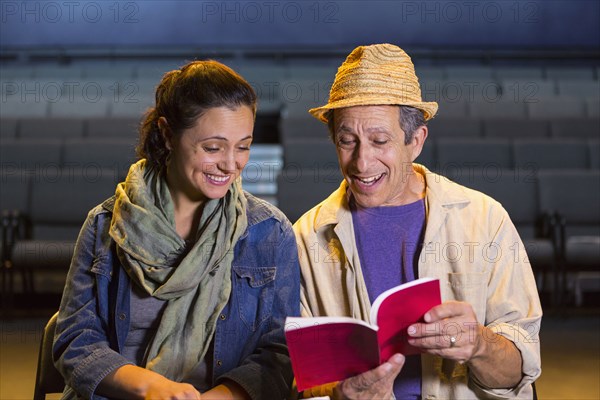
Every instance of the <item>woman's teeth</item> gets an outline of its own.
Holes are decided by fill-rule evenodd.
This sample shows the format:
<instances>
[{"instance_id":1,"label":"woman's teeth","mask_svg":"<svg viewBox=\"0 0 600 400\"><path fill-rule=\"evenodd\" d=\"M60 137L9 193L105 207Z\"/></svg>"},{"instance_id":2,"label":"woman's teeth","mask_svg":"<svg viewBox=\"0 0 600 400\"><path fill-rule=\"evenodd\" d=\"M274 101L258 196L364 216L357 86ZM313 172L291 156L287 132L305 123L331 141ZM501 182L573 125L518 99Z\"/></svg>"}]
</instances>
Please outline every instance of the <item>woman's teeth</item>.
<instances>
[{"instance_id":1,"label":"woman's teeth","mask_svg":"<svg viewBox=\"0 0 600 400\"><path fill-rule=\"evenodd\" d=\"M229 176L219 176L207 174L207 177L212 180L218 182L226 182L229 178Z\"/></svg>"}]
</instances>

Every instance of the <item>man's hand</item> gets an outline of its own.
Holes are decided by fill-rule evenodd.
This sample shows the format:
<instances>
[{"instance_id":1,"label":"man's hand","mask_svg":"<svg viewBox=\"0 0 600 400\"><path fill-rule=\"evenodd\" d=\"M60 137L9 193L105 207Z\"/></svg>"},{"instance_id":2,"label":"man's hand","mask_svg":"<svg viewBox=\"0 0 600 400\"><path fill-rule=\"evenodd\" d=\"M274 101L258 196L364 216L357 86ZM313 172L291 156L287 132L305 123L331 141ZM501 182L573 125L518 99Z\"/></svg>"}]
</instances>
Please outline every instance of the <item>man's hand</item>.
<instances>
[{"instance_id":1,"label":"man's hand","mask_svg":"<svg viewBox=\"0 0 600 400\"><path fill-rule=\"evenodd\" d=\"M333 398L336 400L357 399L365 400L376 399L380 400L392 398L394 380L400 372L405 362L405 357L400 354L395 354L386 362L374 369L345 380L339 383L334 390Z\"/></svg>"},{"instance_id":2,"label":"man's hand","mask_svg":"<svg viewBox=\"0 0 600 400\"><path fill-rule=\"evenodd\" d=\"M426 352L463 363L469 361L479 353L482 342L483 328L477 321L474 311L469 303L452 301L444 303L433 308L424 315L425 323L419 323L411 325L408 330L410 344L421 349ZM493 339L495 334L491 333Z\"/></svg>"},{"instance_id":3,"label":"man's hand","mask_svg":"<svg viewBox=\"0 0 600 400\"><path fill-rule=\"evenodd\" d=\"M457 302L453 301L444 303L433 308L424 315L425 323L419 323L411 325L408 330L410 344L421 349L425 352L462 363L468 363L470 373L476 376L481 383L489 388L511 388L516 386L522 378L522 361L521 354L513 342L478 323L471 305L465 302Z\"/></svg>"}]
</instances>

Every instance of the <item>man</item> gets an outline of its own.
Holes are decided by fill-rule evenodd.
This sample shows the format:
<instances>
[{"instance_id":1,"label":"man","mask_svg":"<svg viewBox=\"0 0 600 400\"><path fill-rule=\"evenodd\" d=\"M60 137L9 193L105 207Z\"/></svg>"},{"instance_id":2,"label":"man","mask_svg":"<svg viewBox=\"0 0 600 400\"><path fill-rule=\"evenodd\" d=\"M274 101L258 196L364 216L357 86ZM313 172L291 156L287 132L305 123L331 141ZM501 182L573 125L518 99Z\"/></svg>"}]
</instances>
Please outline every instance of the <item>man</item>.
<instances>
[{"instance_id":1,"label":"man","mask_svg":"<svg viewBox=\"0 0 600 400\"><path fill-rule=\"evenodd\" d=\"M533 275L517 231L502 206L489 197L456 184L413 162L420 153L428 135L426 123L437 111L437 103L423 102L411 59L401 48L388 44L356 47L338 70L327 105L310 110L311 114L328 125L337 150L340 166L345 179L336 191L298 220L294 227L298 239L303 282L301 297L303 316L347 316L368 320L371 302L384 290L420 277L440 278L443 303L425 314L425 322L412 325L408 330L410 343L422 349L422 356L396 355L376 369L338 383L305 391L304 397L329 394L336 398L382 399L395 397L401 399L532 398L532 384L541 373L538 335L542 313Z\"/></svg>"}]
</instances>

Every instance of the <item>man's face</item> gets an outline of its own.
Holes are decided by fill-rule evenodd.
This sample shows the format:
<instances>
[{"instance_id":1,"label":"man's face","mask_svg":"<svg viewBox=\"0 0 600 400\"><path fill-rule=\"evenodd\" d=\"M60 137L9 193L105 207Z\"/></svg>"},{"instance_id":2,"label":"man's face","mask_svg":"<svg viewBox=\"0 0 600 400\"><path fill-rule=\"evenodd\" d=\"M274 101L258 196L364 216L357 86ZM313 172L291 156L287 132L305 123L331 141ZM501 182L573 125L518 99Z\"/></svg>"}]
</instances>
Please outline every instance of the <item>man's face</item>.
<instances>
[{"instance_id":1,"label":"man's face","mask_svg":"<svg viewBox=\"0 0 600 400\"><path fill-rule=\"evenodd\" d=\"M400 111L398 106L358 106L334 110L334 136L340 167L357 204L364 207L394 206L407 204L409 197L409 181L413 175L412 162L419 154L423 144L422 140L414 139L409 145L404 145L405 133L400 126Z\"/></svg>"}]
</instances>

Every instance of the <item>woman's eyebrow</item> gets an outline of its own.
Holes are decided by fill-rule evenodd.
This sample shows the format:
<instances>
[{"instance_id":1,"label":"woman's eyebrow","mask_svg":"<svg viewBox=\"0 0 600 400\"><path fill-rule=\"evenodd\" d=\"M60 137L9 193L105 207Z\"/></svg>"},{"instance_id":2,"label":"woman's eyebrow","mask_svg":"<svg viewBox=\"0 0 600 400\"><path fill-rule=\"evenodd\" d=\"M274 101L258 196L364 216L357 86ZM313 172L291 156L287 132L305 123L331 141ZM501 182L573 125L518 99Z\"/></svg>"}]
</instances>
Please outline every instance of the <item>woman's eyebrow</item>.
<instances>
[{"instance_id":1,"label":"woman's eyebrow","mask_svg":"<svg viewBox=\"0 0 600 400\"><path fill-rule=\"evenodd\" d=\"M228 138L223 136L216 135L207 138L203 138L196 141L196 143L200 143L211 140L218 140L228 142L229 140ZM253 135L249 135L239 140L239 142L240 142L253 139Z\"/></svg>"}]
</instances>

